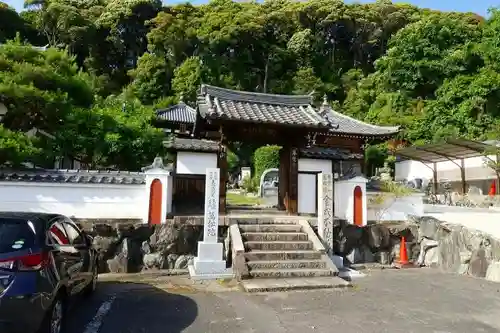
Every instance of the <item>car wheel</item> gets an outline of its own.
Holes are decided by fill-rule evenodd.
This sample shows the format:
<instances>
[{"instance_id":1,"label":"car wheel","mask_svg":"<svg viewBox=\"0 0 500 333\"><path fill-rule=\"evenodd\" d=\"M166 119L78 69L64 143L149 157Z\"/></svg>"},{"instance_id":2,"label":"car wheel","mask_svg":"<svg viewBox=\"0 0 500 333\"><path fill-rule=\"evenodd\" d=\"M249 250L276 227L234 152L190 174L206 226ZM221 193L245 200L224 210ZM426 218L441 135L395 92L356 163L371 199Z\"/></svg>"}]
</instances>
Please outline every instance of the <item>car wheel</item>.
<instances>
[{"instance_id":1,"label":"car wheel","mask_svg":"<svg viewBox=\"0 0 500 333\"><path fill-rule=\"evenodd\" d=\"M46 317L39 332L42 333L63 333L63 328L65 316L65 303L63 297L57 297L52 305L50 309L47 313Z\"/></svg>"},{"instance_id":2,"label":"car wheel","mask_svg":"<svg viewBox=\"0 0 500 333\"><path fill-rule=\"evenodd\" d=\"M84 294L85 296L89 296L93 294L97 287L98 277L98 269L96 264L93 270L92 281L86 286L84 290Z\"/></svg>"}]
</instances>

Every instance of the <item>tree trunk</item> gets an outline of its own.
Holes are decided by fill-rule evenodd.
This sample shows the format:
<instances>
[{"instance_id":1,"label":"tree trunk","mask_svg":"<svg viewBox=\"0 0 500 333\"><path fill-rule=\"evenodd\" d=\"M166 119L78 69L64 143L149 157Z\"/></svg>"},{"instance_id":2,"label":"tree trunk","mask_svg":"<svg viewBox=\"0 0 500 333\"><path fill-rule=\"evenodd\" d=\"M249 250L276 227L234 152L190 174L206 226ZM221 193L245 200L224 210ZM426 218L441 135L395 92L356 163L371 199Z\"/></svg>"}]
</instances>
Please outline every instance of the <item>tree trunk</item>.
<instances>
[{"instance_id":1,"label":"tree trunk","mask_svg":"<svg viewBox=\"0 0 500 333\"><path fill-rule=\"evenodd\" d=\"M266 93L267 91L267 85L269 73L269 69L270 55L267 58L265 68L264 78L263 87L263 93Z\"/></svg>"}]
</instances>

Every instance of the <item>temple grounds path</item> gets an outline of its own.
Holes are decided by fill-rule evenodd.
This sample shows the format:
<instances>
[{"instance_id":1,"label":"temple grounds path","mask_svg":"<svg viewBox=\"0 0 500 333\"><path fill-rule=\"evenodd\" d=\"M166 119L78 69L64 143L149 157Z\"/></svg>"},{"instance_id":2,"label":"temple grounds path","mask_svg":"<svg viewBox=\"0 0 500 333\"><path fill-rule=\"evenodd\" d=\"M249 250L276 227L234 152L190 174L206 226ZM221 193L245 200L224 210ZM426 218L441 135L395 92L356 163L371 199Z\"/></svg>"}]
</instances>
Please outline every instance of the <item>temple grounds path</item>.
<instances>
[{"instance_id":1,"label":"temple grounds path","mask_svg":"<svg viewBox=\"0 0 500 333\"><path fill-rule=\"evenodd\" d=\"M368 276L356 282L355 288L344 290L329 290L259 294L248 294L238 291L235 284L214 282L206 284L194 284L186 277L166 278L151 285L143 282L102 282L97 294L83 306L70 312L68 332L75 333L181 333L286 333L327 332L361 333L365 332L446 333L500 332L500 284L470 277L447 274L431 269L413 269L409 270L375 270L368 272Z\"/></svg>"}]
</instances>

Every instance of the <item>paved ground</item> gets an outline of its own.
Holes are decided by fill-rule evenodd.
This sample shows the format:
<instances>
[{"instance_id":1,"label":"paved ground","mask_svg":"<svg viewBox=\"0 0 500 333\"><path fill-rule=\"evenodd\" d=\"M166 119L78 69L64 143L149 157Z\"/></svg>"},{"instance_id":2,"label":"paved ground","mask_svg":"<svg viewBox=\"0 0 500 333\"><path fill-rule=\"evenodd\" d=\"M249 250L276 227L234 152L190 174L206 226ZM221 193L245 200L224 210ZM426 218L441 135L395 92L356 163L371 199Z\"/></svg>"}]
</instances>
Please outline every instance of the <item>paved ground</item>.
<instances>
[{"instance_id":1,"label":"paved ground","mask_svg":"<svg viewBox=\"0 0 500 333\"><path fill-rule=\"evenodd\" d=\"M371 271L368 276L357 282L357 286L349 290L295 292L260 294L246 294L223 285L191 285L185 277L176 277L161 285L154 287L143 284L102 282L98 294L70 313L68 332L75 333L243 333L286 333L327 332L360 333L367 332L446 333L500 332L500 285L475 278L440 273L430 269Z\"/></svg>"}]
</instances>

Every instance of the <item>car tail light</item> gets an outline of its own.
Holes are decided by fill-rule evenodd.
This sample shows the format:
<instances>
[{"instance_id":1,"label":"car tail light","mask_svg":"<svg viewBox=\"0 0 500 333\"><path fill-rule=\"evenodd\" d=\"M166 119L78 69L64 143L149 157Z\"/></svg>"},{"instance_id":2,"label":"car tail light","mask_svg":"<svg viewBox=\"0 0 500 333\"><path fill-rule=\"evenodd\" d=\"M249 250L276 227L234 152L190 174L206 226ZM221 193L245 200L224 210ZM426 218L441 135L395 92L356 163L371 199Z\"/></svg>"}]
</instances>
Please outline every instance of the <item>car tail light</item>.
<instances>
[{"instance_id":1,"label":"car tail light","mask_svg":"<svg viewBox=\"0 0 500 333\"><path fill-rule=\"evenodd\" d=\"M17 269L21 271L39 270L45 267L49 261L49 257L47 253L35 253L37 254L32 254L6 259L0 260L0 268L14 269L15 264L17 263Z\"/></svg>"}]
</instances>

